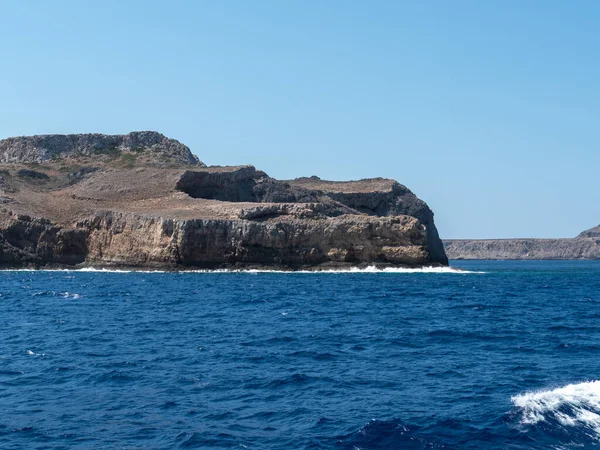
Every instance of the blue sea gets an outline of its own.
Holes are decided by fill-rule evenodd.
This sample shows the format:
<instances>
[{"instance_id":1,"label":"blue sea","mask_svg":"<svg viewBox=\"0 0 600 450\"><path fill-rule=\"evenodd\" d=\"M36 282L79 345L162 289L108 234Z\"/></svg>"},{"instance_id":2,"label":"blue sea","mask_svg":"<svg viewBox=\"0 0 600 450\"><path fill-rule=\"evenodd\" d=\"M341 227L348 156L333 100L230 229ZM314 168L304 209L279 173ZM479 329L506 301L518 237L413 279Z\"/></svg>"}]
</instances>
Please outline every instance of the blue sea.
<instances>
[{"instance_id":1,"label":"blue sea","mask_svg":"<svg viewBox=\"0 0 600 450\"><path fill-rule=\"evenodd\" d=\"M325 273L171 273L52 271L0 271L0 449L174 449L178 448L319 449L564 449L600 448L600 317L600 262L452 262L453 266L464 270L376 271Z\"/></svg>"}]
</instances>

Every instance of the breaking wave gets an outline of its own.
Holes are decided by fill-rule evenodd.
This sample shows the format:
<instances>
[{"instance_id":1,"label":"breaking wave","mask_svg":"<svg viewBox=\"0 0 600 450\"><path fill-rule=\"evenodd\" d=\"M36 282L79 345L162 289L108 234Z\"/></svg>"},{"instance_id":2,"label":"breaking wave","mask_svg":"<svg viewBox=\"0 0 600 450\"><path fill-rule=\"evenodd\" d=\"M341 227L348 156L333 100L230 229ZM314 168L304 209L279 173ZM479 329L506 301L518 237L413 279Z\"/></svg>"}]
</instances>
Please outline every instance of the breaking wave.
<instances>
[{"instance_id":1,"label":"breaking wave","mask_svg":"<svg viewBox=\"0 0 600 450\"><path fill-rule=\"evenodd\" d=\"M563 442L585 441L599 443L600 439L600 381L591 381L575 384L571 384L551 390L525 393L510 398L516 408L513 412L518 427L523 431L529 432L536 431L545 435L549 435Z\"/></svg>"}]
</instances>

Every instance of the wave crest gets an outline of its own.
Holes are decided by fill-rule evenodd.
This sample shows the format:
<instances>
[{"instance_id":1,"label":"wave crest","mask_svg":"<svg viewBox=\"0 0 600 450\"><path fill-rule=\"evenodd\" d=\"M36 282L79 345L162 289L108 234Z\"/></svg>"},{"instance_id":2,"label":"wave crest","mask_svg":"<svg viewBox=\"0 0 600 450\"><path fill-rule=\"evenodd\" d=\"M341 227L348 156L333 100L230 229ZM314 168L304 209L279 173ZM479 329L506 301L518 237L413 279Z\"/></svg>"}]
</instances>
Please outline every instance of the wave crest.
<instances>
[{"instance_id":1,"label":"wave crest","mask_svg":"<svg viewBox=\"0 0 600 450\"><path fill-rule=\"evenodd\" d=\"M510 397L516 408L515 412L521 427L541 427L543 431L550 432L554 434L566 434L572 438L575 434L596 441L600 441L600 381L596 380L575 384L571 384L551 390L526 393Z\"/></svg>"}]
</instances>

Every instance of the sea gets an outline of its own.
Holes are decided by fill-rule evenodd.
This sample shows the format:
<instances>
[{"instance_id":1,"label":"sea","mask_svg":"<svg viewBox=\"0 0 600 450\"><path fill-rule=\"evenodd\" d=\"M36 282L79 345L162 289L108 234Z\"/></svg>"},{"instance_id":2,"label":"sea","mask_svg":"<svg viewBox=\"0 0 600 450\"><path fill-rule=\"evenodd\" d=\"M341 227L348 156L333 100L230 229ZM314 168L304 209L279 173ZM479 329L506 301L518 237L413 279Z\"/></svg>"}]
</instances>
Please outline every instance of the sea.
<instances>
[{"instance_id":1,"label":"sea","mask_svg":"<svg viewBox=\"0 0 600 450\"><path fill-rule=\"evenodd\" d=\"M0 273L0 449L9 449L413 449L600 449L600 261L451 261L452 268L429 268L418 270L361 270L315 273L249 272L4 271Z\"/></svg>"}]
</instances>

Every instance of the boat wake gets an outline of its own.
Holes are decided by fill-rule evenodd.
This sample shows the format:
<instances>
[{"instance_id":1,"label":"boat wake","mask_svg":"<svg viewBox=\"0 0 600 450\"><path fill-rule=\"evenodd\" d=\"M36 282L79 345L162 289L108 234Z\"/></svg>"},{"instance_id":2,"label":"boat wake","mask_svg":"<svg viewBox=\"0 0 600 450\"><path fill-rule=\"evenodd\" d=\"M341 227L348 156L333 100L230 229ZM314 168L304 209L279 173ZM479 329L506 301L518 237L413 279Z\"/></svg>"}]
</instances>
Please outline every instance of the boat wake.
<instances>
[{"instance_id":1,"label":"boat wake","mask_svg":"<svg viewBox=\"0 0 600 450\"><path fill-rule=\"evenodd\" d=\"M525 393L510 398L515 406L513 413L519 429L526 432L539 432L559 439L564 442L589 441L600 443L600 381L591 381L575 384L571 384L551 390Z\"/></svg>"}]
</instances>

